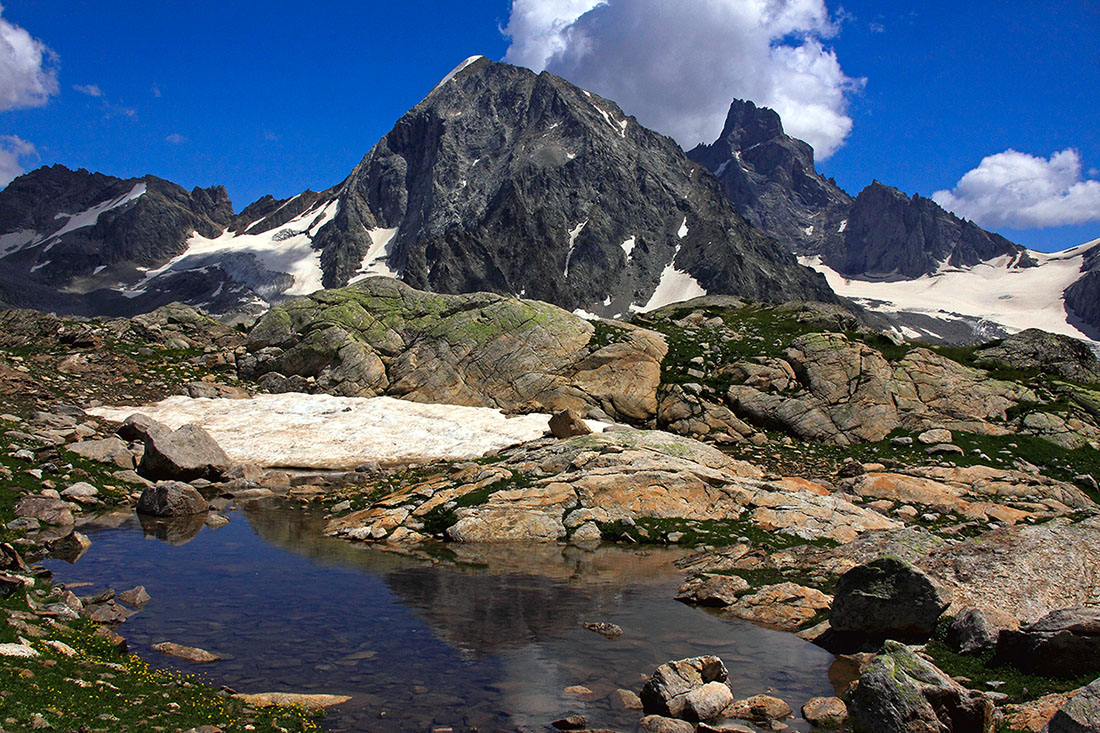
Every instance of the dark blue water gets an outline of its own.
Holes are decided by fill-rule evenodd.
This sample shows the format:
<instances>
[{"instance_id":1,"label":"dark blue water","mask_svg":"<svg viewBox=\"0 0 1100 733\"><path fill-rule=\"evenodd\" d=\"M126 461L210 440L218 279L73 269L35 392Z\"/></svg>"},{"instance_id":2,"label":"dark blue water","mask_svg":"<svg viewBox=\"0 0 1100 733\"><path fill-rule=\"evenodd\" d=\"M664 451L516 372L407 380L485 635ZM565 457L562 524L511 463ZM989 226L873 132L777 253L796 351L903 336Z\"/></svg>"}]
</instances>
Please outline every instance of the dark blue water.
<instances>
[{"instance_id":1,"label":"dark blue water","mask_svg":"<svg viewBox=\"0 0 1100 733\"><path fill-rule=\"evenodd\" d=\"M833 656L795 637L716 617L672 600L680 576L671 565L674 554L611 547L592 552L560 547L455 548L460 565L409 558L321 537L321 519L297 509L255 505L232 514L230 524L215 530L205 527L143 528L134 516L83 527L93 546L75 565L49 561L59 583L94 583L74 589L81 596L109 586L120 591L143 584L153 598L146 608L119 628L135 652L159 666L173 666L242 692L293 691L352 695L352 702L332 710L325 726L332 731L426 731L447 725L457 730L546 730L549 722L572 712L585 714L590 726L635 731L641 713L618 709L616 689L640 690L643 677L668 659L717 653L729 667L735 693L742 697L767 691L785 699L797 711L808 697L834 693L826 675ZM194 665L151 652L150 645L165 640L212 651L226 658L211 665ZM625 629L621 639L608 640L580 626L588 621L609 621ZM564 692L576 684L589 688L591 695Z\"/></svg>"}]
</instances>

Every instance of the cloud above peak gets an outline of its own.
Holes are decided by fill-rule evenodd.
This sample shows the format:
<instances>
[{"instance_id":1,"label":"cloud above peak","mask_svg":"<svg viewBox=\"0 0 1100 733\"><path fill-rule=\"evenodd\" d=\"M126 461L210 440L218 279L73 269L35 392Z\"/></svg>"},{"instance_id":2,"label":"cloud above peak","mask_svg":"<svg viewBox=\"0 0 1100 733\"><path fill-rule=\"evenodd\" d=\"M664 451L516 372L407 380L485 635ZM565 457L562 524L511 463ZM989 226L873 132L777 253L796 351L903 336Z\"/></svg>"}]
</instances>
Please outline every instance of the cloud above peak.
<instances>
[{"instance_id":1,"label":"cloud above peak","mask_svg":"<svg viewBox=\"0 0 1100 733\"><path fill-rule=\"evenodd\" d=\"M847 113L847 97L864 83L845 75L834 52L824 44L838 31L823 0L633 0L514 0L505 33L512 41L504 60L540 71L545 69L615 101L645 125L675 137L685 149L718 138L732 99L747 99L778 111L788 132L811 143L819 158L826 158L842 146L853 125Z\"/></svg>"},{"instance_id":2,"label":"cloud above peak","mask_svg":"<svg viewBox=\"0 0 1100 733\"><path fill-rule=\"evenodd\" d=\"M984 158L978 167L963 176L953 190L936 191L932 198L943 207L984 227L990 228L1007 227L1019 229L1033 229L1075 225L1100 221L1100 181L1085 179L1082 174L1082 161L1077 150L1068 149L1055 153L1048 159L1010 149L1004 152Z\"/></svg>"},{"instance_id":3,"label":"cloud above peak","mask_svg":"<svg viewBox=\"0 0 1100 733\"><path fill-rule=\"evenodd\" d=\"M44 106L49 98L58 92L57 56L40 41L34 38L24 29L0 18L0 112L16 109ZM0 17L4 11L0 4Z\"/></svg>"},{"instance_id":4,"label":"cloud above peak","mask_svg":"<svg viewBox=\"0 0 1100 733\"><path fill-rule=\"evenodd\" d=\"M38 155L34 145L14 135L0 135L0 188L6 187L12 180L23 173L27 162Z\"/></svg>"}]
</instances>

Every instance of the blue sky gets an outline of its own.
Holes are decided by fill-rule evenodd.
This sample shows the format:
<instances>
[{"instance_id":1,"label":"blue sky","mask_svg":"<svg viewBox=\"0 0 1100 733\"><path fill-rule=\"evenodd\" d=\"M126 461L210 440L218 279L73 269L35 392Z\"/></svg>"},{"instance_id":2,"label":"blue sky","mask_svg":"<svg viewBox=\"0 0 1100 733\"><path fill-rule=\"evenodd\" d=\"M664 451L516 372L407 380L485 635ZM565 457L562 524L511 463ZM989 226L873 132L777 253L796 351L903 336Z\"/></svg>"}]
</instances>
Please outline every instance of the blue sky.
<instances>
[{"instance_id":1,"label":"blue sky","mask_svg":"<svg viewBox=\"0 0 1100 733\"><path fill-rule=\"evenodd\" d=\"M340 181L379 138L453 66L473 53L544 67L614 99L644 122L675 136L686 146L720 132L720 111L736 95L781 108L792 127L831 155L818 166L853 194L876 178L903 190L943 200L1016 241L1042 249L1062 248L1100 237L1100 153L1100 126L1095 123L1100 91L1100 4L1092 0L1054 0L1044 3L971 1L962 12L958 4L933 0L904 8L868 0L778 0L788 17L763 31L747 0L737 1L717 22L693 11L694 1L623 0L514 0L470 2L258 2L165 4L122 0L4 0L0 30L21 29L48 48L41 63L56 76L56 89L0 107L0 136L23 169L56 162L126 177L151 173L188 186L225 184L238 210L266 192L283 198L307 188L322 189ZM1027 215L1002 217L1007 194L1020 186L1027 177ZM653 61L639 65L635 52Z\"/></svg>"}]
</instances>

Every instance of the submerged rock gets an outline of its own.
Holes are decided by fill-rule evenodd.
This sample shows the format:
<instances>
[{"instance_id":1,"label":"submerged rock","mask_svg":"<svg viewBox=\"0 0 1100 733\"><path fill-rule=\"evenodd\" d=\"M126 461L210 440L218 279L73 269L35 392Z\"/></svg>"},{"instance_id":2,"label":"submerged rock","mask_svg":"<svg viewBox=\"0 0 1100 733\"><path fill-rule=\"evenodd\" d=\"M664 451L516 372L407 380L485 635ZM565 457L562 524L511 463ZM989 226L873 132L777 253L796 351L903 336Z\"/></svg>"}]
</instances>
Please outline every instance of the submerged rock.
<instances>
[{"instance_id":1,"label":"submerged rock","mask_svg":"<svg viewBox=\"0 0 1100 733\"><path fill-rule=\"evenodd\" d=\"M138 513L158 517L179 517L205 514L208 510L208 503L196 489L188 484L176 481L167 481L145 489L138 501L136 509Z\"/></svg>"},{"instance_id":2,"label":"submerged rock","mask_svg":"<svg viewBox=\"0 0 1100 733\"><path fill-rule=\"evenodd\" d=\"M169 642L162 642L151 645L153 650L165 655L180 658L193 663L200 664L211 663L222 659L220 656L199 648L189 647Z\"/></svg>"},{"instance_id":3,"label":"submerged rock","mask_svg":"<svg viewBox=\"0 0 1100 733\"><path fill-rule=\"evenodd\" d=\"M640 696L646 715L656 715L668 717L679 717L683 714L688 703L686 698L689 694L712 682L724 683L728 678L728 671L720 658L713 656L704 656L667 662L658 667L643 687Z\"/></svg>"}]
</instances>

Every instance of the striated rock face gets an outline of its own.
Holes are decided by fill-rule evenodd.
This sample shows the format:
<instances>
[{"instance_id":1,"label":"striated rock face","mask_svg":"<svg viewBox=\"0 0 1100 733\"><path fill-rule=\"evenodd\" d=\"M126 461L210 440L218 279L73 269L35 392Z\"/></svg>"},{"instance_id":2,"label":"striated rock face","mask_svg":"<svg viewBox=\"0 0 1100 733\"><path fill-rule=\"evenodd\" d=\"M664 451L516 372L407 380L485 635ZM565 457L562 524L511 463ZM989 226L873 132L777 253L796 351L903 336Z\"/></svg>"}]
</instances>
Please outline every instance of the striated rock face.
<instances>
[{"instance_id":1,"label":"striated rock face","mask_svg":"<svg viewBox=\"0 0 1100 733\"><path fill-rule=\"evenodd\" d=\"M849 705L852 725L855 733L911 733L915 731L974 731L978 733L993 733L995 720L993 703L980 693L967 690L909 648L897 642L887 641L881 654L874 658L860 678Z\"/></svg>"},{"instance_id":2,"label":"striated rock face","mask_svg":"<svg viewBox=\"0 0 1100 733\"><path fill-rule=\"evenodd\" d=\"M597 344L597 327L551 305L488 294L448 296L420 292L391 279L374 278L342 290L320 292L272 310L257 324L244 344L249 353L237 361L241 374L250 378L266 377L265 383L276 388L281 384L270 377L277 374L290 390L326 392L345 396L393 395L420 402L548 411L573 409L585 414L596 410L620 419L645 420L656 414L660 363L667 349L662 336L639 328L616 325L608 344Z\"/></svg>"},{"instance_id":3,"label":"striated rock face","mask_svg":"<svg viewBox=\"0 0 1100 733\"><path fill-rule=\"evenodd\" d=\"M195 232L214 238L233 222L233 208L223 186L187 191L176 184L151 176L126 180L58 165L38 169L16 179L0 193L0 233L11 236L13 244L0 252L0 298L9 305L89 315L131 315L201 294L181 281L170 291L150 289L130 299L112 287L137 275L136 267L155 267L186 250L185 240Z\"/></svg>"},{"instance_id":4,"label":"striated rock face","mask_svg":"<svg viewBox=\"0 0 1100 733\"><path fill-rule=\"evenodd\" d=\"M914 278L935 272L943 263L953 266L968 266L1006 255L1013 258L1017 267L1035 265L1024 248L951 214L930 199L908 195L876 181L854 198L816 171L812 147L785 134L778 113L737 99L732 104L722 134L715 143L695 148L687 154L716 175L730 200L748 221L801 255L820 255L828 266L847 276L875 275Z\"/></svg>"},{"instance_id":5,"label":"striated rock face","mask_svg":"<svg viewBox=\"0 0 1100 733\"><path fill-rule=\"evenodd\" d=\"M805 390L793 394L783 391L763 391L748 383L731 386L727 397L737 415L756 423L780 428L802 439L840 443L881 440L899 426L911 430L941 427L984 433L1004 432L989 421L1004 418L1006 410L1022 400L1036 400L1030 390L1018 384L989 379L982 371L963 366L924 348L913 349L896 364L891 364L877 350L839 334L821 333L802 336L790 343L785 360ZM773 379L760 386L774 389Z\"/></svg>"},{"instance_id":6,"label":"striated rock face","mask_svg":"<svg viewBox=\"0 0 1100 733\"><path fill-rule=\"evenodd\" d=\"M971 266L1001 256L1014 257L1016 267L1028 267L1036 264L1024 248L985 230L946 211L933 201L917 195L910 198L898 190L875 181L858 195L849 212L843 238L825 258L826 264L844 275L892 275L908 279L935 273L943 263L955 267Z\"/></svg>"},{"instance_id":7,"label":"striated rock face","mask_svg":"<svg viewBox=\"0 0 1100 733\"><path fill-rule=\"evenodd\" d=\"M1080 522L1058 519L1036 526L1021 526L996 529L981 536L933 551L920 565L935 578L951 587L954 606L950 613L962 608L997 609L1010 613L1024 623L1033 623L1054 610L1090 604L1100 605L1100 518L1094 517Z\"/></svg>"}]
</instances>

